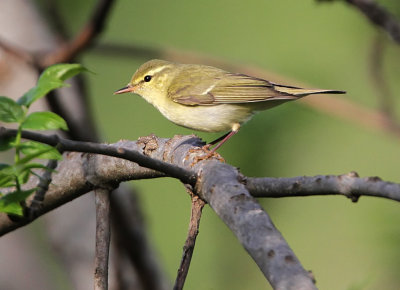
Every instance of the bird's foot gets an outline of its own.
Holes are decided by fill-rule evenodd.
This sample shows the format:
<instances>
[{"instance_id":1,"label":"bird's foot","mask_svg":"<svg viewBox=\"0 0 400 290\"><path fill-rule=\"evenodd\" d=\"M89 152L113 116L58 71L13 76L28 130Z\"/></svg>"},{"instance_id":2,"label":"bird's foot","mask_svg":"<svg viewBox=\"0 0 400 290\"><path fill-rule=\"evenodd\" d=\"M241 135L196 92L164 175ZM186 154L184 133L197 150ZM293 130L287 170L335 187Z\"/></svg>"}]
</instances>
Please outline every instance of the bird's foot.
<instances>
[{"instance_id":1,"label":"bird's foot","mask_svg":"<svg viewBox=\"0 0 400 290\"><path fill-rule=\"evenodd\" d=\"M204 152L205 154L206 155L201 155L195 156L193 162L189 165L192 167L199 162L205 160L212 158L214 158L221 162L225 162L224 158L220 157L222 156L216 152L214 151L216 150L210 150L212 144L207 144L202 147L198 148L194 148L189 150L189 153L198 153L198 151Z\"/></svg>"}]
</instances>

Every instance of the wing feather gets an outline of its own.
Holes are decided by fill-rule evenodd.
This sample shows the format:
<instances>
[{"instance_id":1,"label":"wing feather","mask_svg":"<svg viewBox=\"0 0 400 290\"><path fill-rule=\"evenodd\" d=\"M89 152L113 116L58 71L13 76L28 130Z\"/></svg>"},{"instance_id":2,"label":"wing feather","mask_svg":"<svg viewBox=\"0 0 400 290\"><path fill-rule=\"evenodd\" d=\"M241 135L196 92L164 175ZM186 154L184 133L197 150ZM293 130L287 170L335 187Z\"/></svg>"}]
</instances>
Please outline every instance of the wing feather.
<instances>
[{"instance_id":1,"label":"wing feather","mask_svg":"<svg viewBox=\"0 0 400 290\"><path fill-rule=\"evenodd\" d=\"M290 100L297 99L297 96L286 91L277 90L275 85L265 80L242 74L231 73L211 67L202 66L198 68L191 67L189 72L184 70L177 76L180 82L173 82L169 88L168 95L173 101L181 104L193 106L198 105L232 104L237 103L245 103L260 102L276 100Z\"/></svg>"}]
</instances>

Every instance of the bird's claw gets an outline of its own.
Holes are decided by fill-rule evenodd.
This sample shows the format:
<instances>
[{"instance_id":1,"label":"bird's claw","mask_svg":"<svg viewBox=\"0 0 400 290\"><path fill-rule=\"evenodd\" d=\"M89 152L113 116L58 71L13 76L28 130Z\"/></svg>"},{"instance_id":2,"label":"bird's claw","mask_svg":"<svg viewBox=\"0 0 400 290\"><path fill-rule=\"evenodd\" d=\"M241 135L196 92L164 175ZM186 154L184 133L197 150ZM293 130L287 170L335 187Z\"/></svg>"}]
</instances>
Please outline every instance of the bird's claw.
<instances>
[{"instance_id":1,"label":"bird's claw","mask_svg":"<svg viewBox=\"0 0 400 290\"><path fill-rule=\"evenodd\" d=\"M205 160L212 158L214 158L221 162L225 162L224 158L222 158L220 154L219 154L213 150L210 150L210 149L212 145L211 144L207 144L202 147L198 148L194 148L189 150L189 153L197 153L199 150L207 154L203 155L199 155L195 156L193 162L189 165L192 167L199 162Z\"/></svg>"}]
</instances>

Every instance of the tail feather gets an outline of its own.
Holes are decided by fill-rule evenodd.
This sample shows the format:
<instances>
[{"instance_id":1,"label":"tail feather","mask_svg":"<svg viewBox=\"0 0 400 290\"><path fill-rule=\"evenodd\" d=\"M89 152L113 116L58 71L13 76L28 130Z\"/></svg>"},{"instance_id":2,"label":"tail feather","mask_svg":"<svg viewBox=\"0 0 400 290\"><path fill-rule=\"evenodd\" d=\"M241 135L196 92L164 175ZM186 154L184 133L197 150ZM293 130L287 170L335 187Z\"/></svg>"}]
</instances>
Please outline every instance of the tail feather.
<instances>
[{"instance_id":1,"label":"tail feather","mask_svg":"<svg viewBox=\"0 0 400 290\"><path fill-rule=\"evenodd\" d=\"M296 87L273 84L274 85L274 89L278 91L286 94L293 95L299 97L301 97L312 94L343 94L347 93L345 91L337 90L333 90L313 89L305 89Z\"/></svg>"}]
</instances>

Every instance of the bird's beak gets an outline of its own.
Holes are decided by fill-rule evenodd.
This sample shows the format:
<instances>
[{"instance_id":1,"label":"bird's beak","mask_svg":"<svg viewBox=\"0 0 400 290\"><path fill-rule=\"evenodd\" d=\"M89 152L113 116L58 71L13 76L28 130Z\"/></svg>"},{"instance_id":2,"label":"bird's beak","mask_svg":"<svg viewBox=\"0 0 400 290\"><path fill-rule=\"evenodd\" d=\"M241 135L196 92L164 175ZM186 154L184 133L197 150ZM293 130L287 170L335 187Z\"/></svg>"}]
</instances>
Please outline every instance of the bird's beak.
<instances>
[{"instance_id":1,"label":"bird's beak","mask_svg":"<svg viewBox=\"0 0 400 290\"><path fill-rule=\"evenodd\" d=\"M135 86L128 85L128 86L122 88L114 92L114 96L116 94L120 94L130 92L134 92L135 88Z\"/></svg>"}]
</instances>

